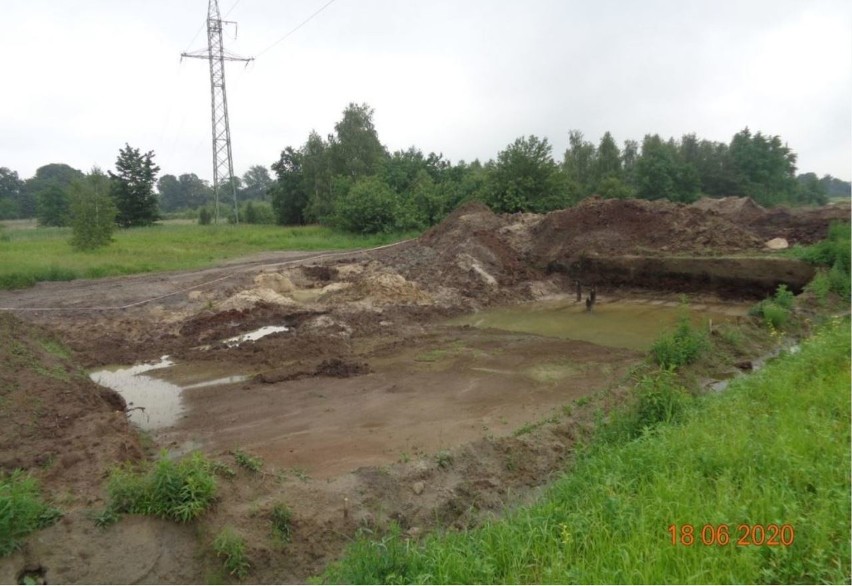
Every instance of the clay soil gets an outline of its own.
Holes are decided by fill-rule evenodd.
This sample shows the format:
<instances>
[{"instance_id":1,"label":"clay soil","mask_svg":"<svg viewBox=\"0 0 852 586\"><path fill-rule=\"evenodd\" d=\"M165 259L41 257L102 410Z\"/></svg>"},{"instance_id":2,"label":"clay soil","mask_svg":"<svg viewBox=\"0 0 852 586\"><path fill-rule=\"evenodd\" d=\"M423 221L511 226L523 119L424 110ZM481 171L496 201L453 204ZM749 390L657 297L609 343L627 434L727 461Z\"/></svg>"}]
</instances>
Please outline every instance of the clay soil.
<instances>
[{"instance_id":1,"label":"clay soil","mask_svg":"<svg viewBox=\"0 0 852 586\"><path fill-rule=\"evenodd\" d=\"M65 516L59 523L32 536L20 551L0 560L0 580L11 583L27 570L54 582L175 582L228 581L209 544L225 525L247 537L253 582L304 582L334 560L358 531L383 532L395 521L412 538L434 528L467 527L531 498L571 461L576 444L590 433L596 409L610 406L630 367L643 359L642 353L576 341L446 324L450 317L492 306L572 295L575 279L597 285L601 301L616 295L676 300L687 269L674 269L652 289L607 272L614 265L622 276L635 272L632 257L647 270L649 258L713 258L718 271L745 272L736 258L769 255L762 243L778 235L803 244L823 238L831 219L849 219L849 206L807 210L767 210L741 199L684 206L665 202L588 200L577 207L545 215L496 216L483 206L469 203L417 240L372 251L326 254L269 253L207 270L39 285L29 290L0 293L0 365L0 470L30 470ZM188 526L139 517L126 518L105 530L97 528L90 517L106 504L105 482L111 466L148 457L164 448L177 455L196 448L238 470L236 479L220 479L218 504L200 521ZM141 433L129 423L122 397L91 382L84 370L156 360L168 354L177 365L151 374L183 386L183 412L175 425ZM703 297L753 299L794 270L777 257L760 285L703 282ZM293 511L293 534L288 544L274 541L268 516L275 505L284 503ZM234 346L224 341L270 324L291 330ZM234 449L263 458L263 472L253 474L235 465ZM204 386L205 381L242 374L242 382ZM580 274L553 267L581 267ZM600 264L607 257L626 264Z\"/></svg>"}]
</instances>

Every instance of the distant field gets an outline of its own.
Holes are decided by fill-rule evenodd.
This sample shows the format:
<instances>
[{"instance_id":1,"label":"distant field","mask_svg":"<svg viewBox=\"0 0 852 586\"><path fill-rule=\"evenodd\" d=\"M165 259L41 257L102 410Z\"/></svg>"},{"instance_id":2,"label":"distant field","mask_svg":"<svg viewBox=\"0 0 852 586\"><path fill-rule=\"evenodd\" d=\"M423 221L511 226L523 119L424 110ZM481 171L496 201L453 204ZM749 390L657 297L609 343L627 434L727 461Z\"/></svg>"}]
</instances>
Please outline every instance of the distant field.
<instances>
[{"instance_id":1,"label":"distant field","mask_svg":"<svg viewBox=\"0 0 852 586\"><path fill-rule=\"evenodd\" d=\"M150 227L116 231L111 246L91 252L77 252L70 246L71 228L36 228L28 221L0 222L0 289L27 288L40 281L55 281L134 274L155 271L190 269L213 265L224 260L264 251L287 250L343 250L376 246L412 237L417 234L392 234L372 236L357 236L318 226L288 227L261 225L231 225L209 226L170 222Z\"/></svg>"}]
</instances>

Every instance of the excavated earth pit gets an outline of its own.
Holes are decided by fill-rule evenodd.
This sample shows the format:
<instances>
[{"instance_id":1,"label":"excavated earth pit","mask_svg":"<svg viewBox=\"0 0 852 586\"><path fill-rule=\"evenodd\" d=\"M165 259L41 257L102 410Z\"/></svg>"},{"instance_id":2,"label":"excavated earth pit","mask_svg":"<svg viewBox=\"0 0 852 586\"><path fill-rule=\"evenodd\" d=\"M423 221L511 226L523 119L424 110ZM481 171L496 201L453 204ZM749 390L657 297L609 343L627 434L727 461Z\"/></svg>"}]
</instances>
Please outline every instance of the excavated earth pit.
<instances>
[{"instance_id":1,"label":"excavated earth pit","mask_svg":"<svg viewBox=\"0 0 852 586\"><path fill-rule=\"evenodd\" d=\"M2 373L5 388L20 389L19 408L0 432L0 462L4 470L22 466L34 473L69 512L63 522L38 534L18 553L0 560L0 580L13 580L26 568L44 568L46 580L62 582L196 582L219 579L209 573L218 563L208 549L213 536L227 524L247 537L255 582L305 581L336 557L359 528L381 532L393 521L412 537L431 527L467 527L528 499L571 459L576 442L588 437L597 409L609 409L619 394L607 395L645 355L651 342L681 315L681 293L689 293L691 318L696 324L746 321L747 308L783 283L798 292L814 269L763 247L768 239L783 235L792 245L823 239L830 221L849 218L849 206L778 212L735 199L691 205L590 199L573 208L541 216L530 214L497 216L480 204L467 204L417 240L373 251L319 255L273 254L200 271L38 285L30 290L0 293L0 306L67 344L75 362L61 367L70 374L82 363L94 379L108 386L137 385L123 400L83 376L75 393L103 398L82 403L67 393L66 374L43 378L23 370ZM237 449L262 457L266 473L220 482L220 500L195 532L135 517L104 531L92 526L91 512L103 506L108 467L140 456L130 426L135 422L145 429L154 446L179 454L195 448L226 462ZM264 516L281 501L294 511L293 538L284 551L270 541ZM585 297L596 286L597 302L590 313L573 294L579 280ZM165 400L145 396L154 384L163 385ZM73 437L57 431L77 420ZM79 414L89 411L93 424L85 428ZM140 546L160 539L168 548ZM49 374L56 358L45 354ZM11 329L30 336L22 323Z\"/></svg>"}]
</instances>

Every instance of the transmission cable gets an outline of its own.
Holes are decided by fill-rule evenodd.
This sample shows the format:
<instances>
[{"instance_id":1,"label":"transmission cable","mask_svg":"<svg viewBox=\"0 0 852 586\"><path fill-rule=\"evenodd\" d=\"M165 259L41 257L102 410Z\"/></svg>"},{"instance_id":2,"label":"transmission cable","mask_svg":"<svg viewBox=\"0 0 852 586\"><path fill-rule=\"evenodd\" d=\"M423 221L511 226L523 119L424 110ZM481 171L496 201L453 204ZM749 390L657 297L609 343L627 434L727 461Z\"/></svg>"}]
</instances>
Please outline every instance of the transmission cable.
<instances>
[{"instance_id":1,"label":"transmission cable","mask_svg":"<svg viewBox=\"0 0 852 586\"><path fill-rule=\"evenodd\" d=\"M259 57L282 42L301 28L337 0L329 0L329 1L312 14L300 24L291 30L282 37L255 55Z\"/></svg>"}]
</instances>

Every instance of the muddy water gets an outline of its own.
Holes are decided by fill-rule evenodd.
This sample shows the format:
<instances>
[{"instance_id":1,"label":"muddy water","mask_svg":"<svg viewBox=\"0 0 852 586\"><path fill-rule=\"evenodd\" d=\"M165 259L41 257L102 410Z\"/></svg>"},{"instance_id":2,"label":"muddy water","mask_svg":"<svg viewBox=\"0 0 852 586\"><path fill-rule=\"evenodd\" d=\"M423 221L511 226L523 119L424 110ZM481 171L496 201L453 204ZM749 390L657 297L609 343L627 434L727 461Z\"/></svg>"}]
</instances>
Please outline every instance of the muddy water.
<instances>
[{"instance_id":1,"label":"muddy water","mask_svg":"<svg viewBox=\"0 0 852 586\"><path fill-rule=\"evenodd\" d=\"M94 382L117 391L127 402L130 420L146 430L151 431L173 426L184 416L186 409L184 402L184 391L233 384L246 381L249 377L241 374L231 374L210 380L220 372L208 365L199 370L196 364L176 364L167 357L163 357L160 362L108 369L90 373L90 377Z\"/></svg>"},{"instance_id":2,"label":"muddy water","mask_svg":"<svg viewBox=\"0 0 852 586\"><path fill-rule=\"evenodd\" d=\"M607 301L600 298L591 312L587 311L584 302L577 302L571 298L487 310L451 320L450 325L469 325L480 328L488 328L590 342L609 347L630 349L643 351L649 349L654 340L663 332L672 328L684 311L688 311L695 325L707 324L710 319L715 323L733 320L748 313L749 304L691 304L688 309L676 302L654 300L620 301Z\"/></svg>"},{"instance_id":3,"label":"muddy water","mask_svg":"<svg viewBox=\"0 0 852 586\"><path fill-rule=\"evenodd\" d=\"M175 364L165 356L160 362L151 364L141 364L126 368L109 369L91 373L90 377L94 382L117 391L123 396L128 406L130 419L146 431L175 424L183 411L180 386L143 374L152 371L169 367Z\"/></svg>"}]
</instances>

